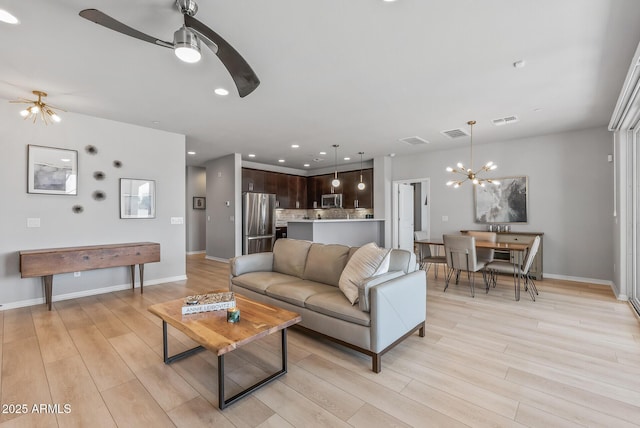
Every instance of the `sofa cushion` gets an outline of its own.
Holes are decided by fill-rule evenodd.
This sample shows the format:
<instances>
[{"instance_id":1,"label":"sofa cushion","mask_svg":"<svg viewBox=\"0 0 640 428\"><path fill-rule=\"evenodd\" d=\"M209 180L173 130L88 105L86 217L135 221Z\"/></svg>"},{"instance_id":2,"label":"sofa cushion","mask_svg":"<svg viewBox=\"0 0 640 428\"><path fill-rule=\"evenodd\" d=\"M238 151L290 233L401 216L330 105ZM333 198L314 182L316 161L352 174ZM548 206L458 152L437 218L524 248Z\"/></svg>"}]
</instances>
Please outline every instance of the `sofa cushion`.
<instances>
[{"instance_id":1,"label":"sofa cushion","mask_svg":"<svg viewBox=\"0 0 640 428\"><path fill-rule=\"evenodd\" d=\"M273 250L273 271L301 278L303 277L304 270L309 249L312 243L309 241L290 239L276 239Z\"/></svg>"},{"instance_id":2,"label":"sofa cushion","mask_svg":"<svg viewBox=\"0 0 640 428\"><path fill-rule=\"evenodd\" d=\"M369 327L371 322L369 313L361 311L358 307L354 307L340 290L333 287L331 291L317 294L309 297L305 304L307 308L316 312L320 313L349 322Z\"/></svg>"},{"instance_id":3,"label":"sofa cushion","mask_svg":"<svg viewBox=\"0 0 640 428\"><path fill-rule=\"evenodd\" d=\"M266 289L275 284L281 284L300 280L298 278L275 272L251 272L239 276L231 278L231 283L237 286L243 287L262 294L266 294Z\"/></svg>"},{"instance_id":4,"label":"sofa cushion","mask_svg":"<svg viewBox=\"0 0 640 428\"><path fill-rule=\"evenodd\" d=\"M303 278L309 280L332 285L338 287L340 276L347 262L350 247L338 244L334 244L324 245L326 244L313 243L310 248L307 257Z\"/></svg>"},{"instance_id":5,"label":"sofa cushion","mask_svg":"<svg viewBox=\"0 0 640 428\"><path fill-rule=\"evenodd\" d=\"M363 280L387 272L389 268L390 249L380 248L375 243L371 242L359 248L349 260L340 277L339 284L340 289L351 303L354 305L358 298L358 284Z\"/></svg>"},{"instance_id":6,"label":"sofa cushion","mask_svg":"<svg viewBox=\"0 0 640 428\"><path fill-rule=\"evenodd\" d=\"M305 303L308 298L316 294L328 292L337 289L333 286L312 281L298 279L292 282L290 282L270 285L266 290L267 295L300 307L305 307Z\"/></svg>"}]
</instances>

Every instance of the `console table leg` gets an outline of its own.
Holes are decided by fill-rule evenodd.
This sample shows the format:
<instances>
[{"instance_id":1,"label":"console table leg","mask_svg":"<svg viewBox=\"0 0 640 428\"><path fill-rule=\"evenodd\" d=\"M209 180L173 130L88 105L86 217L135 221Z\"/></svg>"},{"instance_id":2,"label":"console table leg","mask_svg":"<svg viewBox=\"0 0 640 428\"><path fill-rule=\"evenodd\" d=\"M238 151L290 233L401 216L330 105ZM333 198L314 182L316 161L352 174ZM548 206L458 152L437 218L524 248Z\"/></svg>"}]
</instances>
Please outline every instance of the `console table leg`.
<instances>
[{"instance_id":1,"label":"console table leg","mask_svg":"<svg viewBox=\"0 0 640 428\"><path fill-rule=\"evenodd\" d=\"M140 282L141 295L143 292L143 282L144 268L144 264L142 263L140 264L139 264Z\"/></svg>"},{"instance_id":2,"label":"console table leg","mask_svg":"<svg viewBox=\"0 0 640 428\"><path fill-rule=\"evenodd\" d=\"M45 291L45 299L46 303L48 306L48 310L51 311L52 305L52 293L53 275L47 275L42 277L43 279Z\"/></svg>"},{"instance_id":3,"label":"console table leg","mask_svg":"<svg viewBox=\"0 0 640 428\"><path fill-rule=\"evenodd\" d=\"M131 276L132 290L134 290L135 286L135 265L131 265L129 266L130 268Z\"/></svg>"}]
</instances>

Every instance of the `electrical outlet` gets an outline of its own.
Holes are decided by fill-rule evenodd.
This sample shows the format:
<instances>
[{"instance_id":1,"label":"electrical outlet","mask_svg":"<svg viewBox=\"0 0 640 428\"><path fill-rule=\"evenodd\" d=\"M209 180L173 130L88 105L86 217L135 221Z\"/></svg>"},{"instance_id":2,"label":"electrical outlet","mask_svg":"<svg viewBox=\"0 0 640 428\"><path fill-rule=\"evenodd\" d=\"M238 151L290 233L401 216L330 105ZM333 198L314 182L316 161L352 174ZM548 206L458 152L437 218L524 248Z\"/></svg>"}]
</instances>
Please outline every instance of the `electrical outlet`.
<instances>
[{"instance_id":1,"label":"electrical outlet","mask_svg":"<svg viewBox=\"0 0 640 428\"><path fill-rule=\"evenodd\" d=\"M442 222L448 222L448 216L442 216Z\"/></svg>"},{"instance_id":2,"label":"electrical outlet","mask_svg":"<svg viewBox=\"0 0 640 428\"><path fill-rule=\"evenodd\" d=\"M81 276L81 272L78 271L73 273L74 277L79 277Z\"/></svg>"},{"instance_id":3,"label":"electrical outlet","mask_svg":"<svg viewBox=\"0 0 640 428\"><path fill-rule=\"evenodd\" d=\"M40 218L27 218L27 227L30 228L39 228L40 226Z\"/></svg>"}]
</instances>

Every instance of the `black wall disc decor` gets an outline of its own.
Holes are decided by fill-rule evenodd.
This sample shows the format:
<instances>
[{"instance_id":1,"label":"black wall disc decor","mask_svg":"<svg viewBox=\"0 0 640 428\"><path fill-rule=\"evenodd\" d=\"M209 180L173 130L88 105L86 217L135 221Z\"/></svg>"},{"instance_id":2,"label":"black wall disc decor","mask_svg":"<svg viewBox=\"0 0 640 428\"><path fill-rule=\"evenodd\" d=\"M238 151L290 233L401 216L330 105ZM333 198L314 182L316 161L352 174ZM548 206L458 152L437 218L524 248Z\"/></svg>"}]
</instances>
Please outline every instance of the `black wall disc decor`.
<instances>
[{"instance_id":1,"label":"black wall disc decor","mask_svg":"<svg viewBox=\"0 0 640 428\"><path fill-rule=\"evenodd\" d=\"M93 199L97 201L101 201L105 199L106 199L106 194L104 191L96 190L98 191L94 191L92 195Z\"/></svg>"},{"instance_id":2,"label":"black wall disc decor","mask_svg":"<svg viewBox=\"0 0 640 428\"><path fill-rule=\"evenodd\" d=\"M94 146L92 145L88 145L84 147L86 152L87 153L91 155L95 155L98 153L98 149Z\"/></svg>"},{"instance_id":3,"label":"black wall disc decor","mask_svg":"<svg viewBox=\"0 0 640 428\"><path fill-rule=\"evenodd\" d=\"M113 166L117 168L118 168L122 167L122 162L118 160L114 160L113 162Z\"/></svg>"},{"instance_id":4,"label":"black wall disc decor","mask_svg":"<svg viewBox=\"0 0 640 428\"><path fill-rule=\"evenodd\" d=\"M77 214L81 214L84 210L83 206L79 205L75 205L72 207L72 211Z\"/></svg>"},{"instance_id":5,"label":"black wall disc decor","mask_svg":"<svg viewBox=\"0 0 640 428\"><path fill-rule=\"evenodd\" d=\"M99 180L104 180L106 176L104 172L100 171L95 171L93 175L94 179Z\"/></svg>"}]
</instances>

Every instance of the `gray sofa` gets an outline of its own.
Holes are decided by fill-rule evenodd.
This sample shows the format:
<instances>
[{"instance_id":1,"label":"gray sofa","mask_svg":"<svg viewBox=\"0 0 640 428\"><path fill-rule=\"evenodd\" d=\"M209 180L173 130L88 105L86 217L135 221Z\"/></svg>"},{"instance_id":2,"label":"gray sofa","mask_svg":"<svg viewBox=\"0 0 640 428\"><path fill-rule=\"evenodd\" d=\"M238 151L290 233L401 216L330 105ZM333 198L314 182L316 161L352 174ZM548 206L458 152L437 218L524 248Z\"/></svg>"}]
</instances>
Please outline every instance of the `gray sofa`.
<instances>
[{"instance_id":1,"label":"gray sofa","mask_svg":"<svg viewBox=\"0 0 640 428\"><path fill-rule=\"evenodd\" d=\"M293 239L280 239L275 242L273 252L244 255L230 260L230 290L258 301L267 303L302 314L302 322L296 326L308 332L318 334L333 341L361 352L372 357L372 370L377 373L381 371L381 355L418 330L423 338L426 316L426 277L424 271L418 270L414 253L402 250L391 250L389 272L363 281L358 284L359 301L353 306L338 287L340 276L348 261L357 249L342 245L328 245Z\"/></svg>"}]
</instances>

